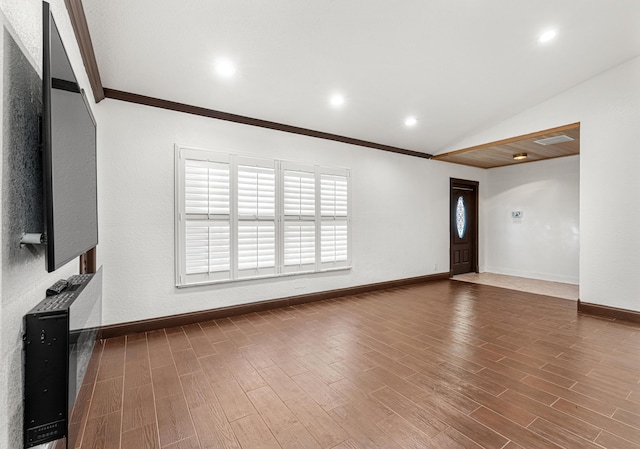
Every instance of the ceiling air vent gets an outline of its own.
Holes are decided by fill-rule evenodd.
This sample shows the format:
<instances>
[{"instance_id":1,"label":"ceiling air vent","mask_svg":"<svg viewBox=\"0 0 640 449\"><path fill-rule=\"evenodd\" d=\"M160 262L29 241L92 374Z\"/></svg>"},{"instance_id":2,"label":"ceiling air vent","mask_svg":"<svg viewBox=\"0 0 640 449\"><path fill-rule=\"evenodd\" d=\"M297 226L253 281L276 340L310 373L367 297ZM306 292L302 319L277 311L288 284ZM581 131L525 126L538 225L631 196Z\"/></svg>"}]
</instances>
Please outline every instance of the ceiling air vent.
<instances>
[{"instance_id":1,"label":"ceiling air vent","mask_svg":"<svg viewBox=\"0 0 640 449\"><path fill-rule=\"evenodd\" d=\"M551 145L575 140L575 139L566 135L558 135L560 136L556 136L542 139L534 141L536 144L543 145Z\"/></svg>"}]
</instances>

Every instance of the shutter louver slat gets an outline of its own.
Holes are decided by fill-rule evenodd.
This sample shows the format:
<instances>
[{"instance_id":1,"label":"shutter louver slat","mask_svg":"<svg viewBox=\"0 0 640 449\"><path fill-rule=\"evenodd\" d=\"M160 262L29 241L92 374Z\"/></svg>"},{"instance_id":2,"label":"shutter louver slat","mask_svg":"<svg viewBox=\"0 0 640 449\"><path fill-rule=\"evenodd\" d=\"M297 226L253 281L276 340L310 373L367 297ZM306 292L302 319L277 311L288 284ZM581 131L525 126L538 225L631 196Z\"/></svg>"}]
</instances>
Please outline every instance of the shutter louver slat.
<instances>
[{"instance_id":1,"label":"shutter louver slat","mask_svg":"<svg viewBox=\"0 0 640 449\"><path fill-rule=\"evenodd\" d=\"M321 263L340 262L344 262L348 260L348 243L347 239L348 235L346 222L336 222L332 223L323 223L321 227Z\"/></svg>"},{"instance_id":2,"label":"shutter louver slat","mask_svg":"<svg viewBox=\"0 0 640 449\"><path fill-rule=\"evenodd\" d=\"M211 162L187 160L185 164L185 213L190 214L224 215L229 213L230 188L229 183L229 164Z\"/></svg>"},{"instance_id":3,"label":"shutter louver slat","mask_svg":"<svg viewBox=\"0 0 640 449\"><path fill-rule=\"evenodd\" d=\"M230 270L230 227L228 222L199 222L187 221L186 226L186 274L209 273L224 271Z\"/></svg>"},{"instance_id":4,"label":"shutter louver slat","mask_svg":"<svg viewBox=\"0 0 640 449\"><path fill-rule=\"evenodd\" d=\"M321 192L321 216L335 216L346 217L348 214L348 187L347 178L343 176L323 175L321 177L321 184L320 188Z\"/></svg>"},{"instance_id":5,"label":"shutter louver slat","mask_svg":"<svg viewBox=\"0 0 640 449\"><path fill-rule=\"evenodd\" d=\"M315 174L308 172L284 170L284 215L306 216L311 217L315 215Z\"/></svg>"},{"instance_id":6,"label":"shutter louver slat","mask_svg":"<svg viewBox=\"0 0 640 449\"><path fill-rule=\"evenodd\" d=\"M238 225L238 269L243 270L275 267L275 224L272 222L240 222Z\"/></svg>"},{"instance_id":7,"label":"shutter louver slat","mask_svg":"<svg viewBox=\"0 0 640 449\"><path fill-rule=\"evenodd\" d=\"M315 223L311 222L286 222L284 228L284 262L285 266L315 264Z\"/></svg>"},{"instance_id":8,"label":"shutter louver slat","mask_svg":"<svg viewBox=\"0 0 640 449\"><path fill-rule=\"evenodd\" d=\"M238 166L238 214L240 217L263 218L275 217L275 170L271 168L254 167L244 166Z\"/></svg>"}]
</instances>

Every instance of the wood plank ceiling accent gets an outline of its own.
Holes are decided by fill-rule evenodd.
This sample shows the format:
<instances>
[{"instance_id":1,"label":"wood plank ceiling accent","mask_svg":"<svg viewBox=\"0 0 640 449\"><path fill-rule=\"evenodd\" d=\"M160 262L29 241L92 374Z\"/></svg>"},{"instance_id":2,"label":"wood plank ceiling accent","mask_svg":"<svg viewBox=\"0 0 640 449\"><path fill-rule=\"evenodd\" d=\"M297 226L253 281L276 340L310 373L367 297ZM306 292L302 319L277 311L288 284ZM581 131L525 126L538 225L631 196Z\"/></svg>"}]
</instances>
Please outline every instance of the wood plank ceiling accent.
<instances>
[{"instance_id":1,"label":"wood plank ceiling accent","mask_svg":"<svg viewBox=\"0 0 640 449\"><path fill-rule=\"evenodd\" d=\"M576 155L580 154L580 122L567 125L489 143L437 155L432 159L487 169L555 158ZM562 135L570 137L575 140L549 145L540 145L534 141ZM523 160L514 160L513 156L520 153L527 153L527 158Z\"/></svg>"}]
</instances>

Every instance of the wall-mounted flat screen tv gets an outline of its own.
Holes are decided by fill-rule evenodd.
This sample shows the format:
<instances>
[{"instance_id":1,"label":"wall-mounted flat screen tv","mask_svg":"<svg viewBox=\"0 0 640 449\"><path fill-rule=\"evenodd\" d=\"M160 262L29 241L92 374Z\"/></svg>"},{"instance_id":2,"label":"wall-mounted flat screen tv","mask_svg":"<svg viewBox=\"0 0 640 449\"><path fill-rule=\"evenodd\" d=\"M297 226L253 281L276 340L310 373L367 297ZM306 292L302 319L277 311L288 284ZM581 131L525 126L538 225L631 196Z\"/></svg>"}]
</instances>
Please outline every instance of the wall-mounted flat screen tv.
<instances>
[{"instance_id":1,"label":"wall-mounted flat screen tv","mask_svg":"<svg viewBox=\"0 0 640 449\"><path fill-rule=\"evenodd\" d=\"M79 86L47 2L43 2L43 95L42 146L43 156L45 229L44 238L46 245L46 267L49 272L54 271L98 244L97 194L96 144L96 123L83 91Z\"/></svg>"}]
</instances>

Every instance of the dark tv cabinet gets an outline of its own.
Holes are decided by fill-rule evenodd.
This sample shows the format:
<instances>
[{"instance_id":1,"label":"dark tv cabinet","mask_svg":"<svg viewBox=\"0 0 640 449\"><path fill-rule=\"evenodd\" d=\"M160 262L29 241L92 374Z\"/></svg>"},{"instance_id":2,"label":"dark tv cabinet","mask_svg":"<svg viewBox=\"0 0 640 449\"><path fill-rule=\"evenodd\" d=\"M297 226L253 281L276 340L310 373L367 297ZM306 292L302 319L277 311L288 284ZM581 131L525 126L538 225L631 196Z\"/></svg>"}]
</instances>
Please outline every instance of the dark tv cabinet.
<instances>
[{"instance_id":1,"label":"dark tv cabinet","mask_svg":"<svg viewBox=\"0 0 640 449\"><path fill-rule=\"evenodd\" d=\"M94 280L94 274L71 276L72 286L60 294L47 297L24 316L23 353L24 377L24 447L28 448L67 437L70 412L76 398L78 386L82 384L85 368L79 367L78 346L82 346L81 351L90 354L98 335L101 318L101 269L98 274L100 279ZM83 326L87 323L92 323L89 328ZM91 317L92 312L100 315Z\"/></svg>"}]
</instances>

